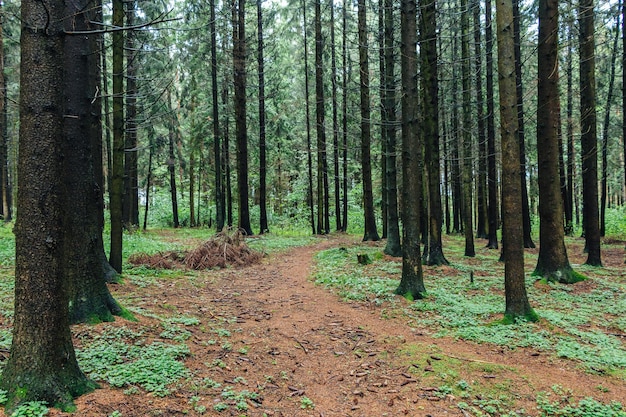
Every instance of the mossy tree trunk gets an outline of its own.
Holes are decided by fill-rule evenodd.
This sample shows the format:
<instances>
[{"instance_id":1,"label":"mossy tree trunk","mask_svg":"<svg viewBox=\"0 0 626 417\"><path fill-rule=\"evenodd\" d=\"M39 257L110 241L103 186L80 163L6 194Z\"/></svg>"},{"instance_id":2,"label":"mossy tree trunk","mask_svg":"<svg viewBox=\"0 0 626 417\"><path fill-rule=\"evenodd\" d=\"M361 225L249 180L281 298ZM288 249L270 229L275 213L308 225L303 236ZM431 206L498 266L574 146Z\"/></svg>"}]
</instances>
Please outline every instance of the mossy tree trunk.
<instances>
[{"instance_id":1,"label":"mossy tree trunk","mask_svg":"<svg viewBox=\"0 0 626 417\"><path fill-rule=\"evenodd\" d=\"M422 168L420 158L422 145L419 139L417 112L417 105L419 98L415 74L417 70L416 35L417 31L416 16L416 2L412 0L402 0L400 5L401 21L401 68L402 90L402 147L403 201L402 210L403 232L402 252L403 256L402 275L400 283L395 293L410 299L419 299L424 297L426 291L423 280L420 246L420 199L422 191Z\"/></svg>"},{"instance_id":2,"label":"mossy tree trunk","mask_svg":"<svg viewBox=\"0 0 626 417\"><path fill-rule=\"evenodd\" d=\"M522 201L519 156L517 107L515 69L514 35L512 30L513 26L513 6L511 0L498 0L496 3L499 83L500 91L500 110L502 153L502 205L503 227L503 255L505 262L505 320L512 321L519 317L533 320L537 318L530 305L527 297L525 285L523 239L523 227L520 212Z\"/></svg>"},{"instance_id":3,"label":"mossy tree trunk","mask_svg":"<svg viewBox=\"0 0 626 417\"><path fill-rule=\"evenodd\" d=\"M261 234L269 232L267 209L267 169L266 146L266 131L265 90L264 57L263 50L264 49L263 26L262 1L257 0L257 28L258 54L257 58L258 66L259 96L258 100L259 112L259 185L260 227L259 233Z\"/></svg>"},{"instance_id":4,"label":"mossy tree trunk","mask_svg":"<svg viewBox=\"0 0 626 417\"><path fill-rule=\"evenodd\" d=\"M8 391L8 410L26 401L42 401L71 409L73 398L93 389L95 385L85 377L79 368L72 343L69 325L68 292L63 253L66 245L64 206L66 199L63 153L58 151L64 147L63 63L64 59L64 2L23 0L21 7L22 32L20 42L21 46L20 149L19 159L18 216L15 228L16 242L15 307L11 354L0 379L0 388Z\"/></svg>"},{"instance_id":5,"label":"mossy tree trunk","mask_svg":"<svg viewBox=\"0 0 626 417\"><path fill-rule=\"evenodd\" d=\"M305 0L303 0L302 8L303 16L304 69L305 91L306 138L307 148L309 150L307 153L307 172L308 174L307 203L309 210L309 218L312 231L312 234L316 234L316 223L313 199L313 165L311 147L310 105L309 100L309 80L308 57L308 41L307 24L306 11L307 9Z\"/></svg>"},{"instance_id":6,"label":"mossy tree trunk","mask_svg":"<svg viewBox=\"0 0 626 417\"><path fill-rule=\"evenodd\" d=\"M111 295L106 284L108 271L103 260L102 231L100 223L102 194L96 176L96 167L101 168L95 161L101 160L101 147L97 146L101 137L99 100L93 100L97 95L98 75L97 34L70 35L65 37L64 84L65 99L64 116L64 180L68 191L64 205L65 225L64 267L69 290L70 322L113 321L113 314L118 314L122 311ZM91 0L68 2L66 14L73 17L65 21L67 32L77 31L86 32L94 29L91 22L96 20L95 9L89 7Z\"/></svg>"},{"instance_id":7,"label":"mossy tree trunk","mask_svg":"<svg viewBox=\"0 0 626 417\"><path fill-rule=\"evenodd\" d=\"M570 283L578 280L569 263L564 240L564 231L563 208L561 197L559 168L558 129L560 122L558 55L558 21L558 2L554 0L541 0L539 4L538 75L537 142L540 230L540 247L537 265L533 274L551 281Z\"/></svg>"},{"instance_id":8,"label":"mossy tree trunk","mask_svg":"<svg viewBox=\"0 0 626 417\"><path fill-rule=\"evenodd\" d=\"M321 6L321 0L315 0L315 89L316 105L316 137L317 159L317 203L318 207L317 224L317 234L326 234L330 233L329 214L328 173L326 131L325 121L324 76L323 55L324 57L324 41L322 35Z\"/></svg>"},{"instance_id":9,"label":"mossy tree trunk","mask_svg":"<svg viewBox=\"0 0 626 417\"><path fill-rule=\"evenodd\" d=\"M7 90L6 79L4 71L4 37L2 23L0 21L0 213L4 222L8 222L12 220L12 208L9 173L8 139L7 108ZM0 12L4 6L0 5Z\"/></svg>"}]
</instances>

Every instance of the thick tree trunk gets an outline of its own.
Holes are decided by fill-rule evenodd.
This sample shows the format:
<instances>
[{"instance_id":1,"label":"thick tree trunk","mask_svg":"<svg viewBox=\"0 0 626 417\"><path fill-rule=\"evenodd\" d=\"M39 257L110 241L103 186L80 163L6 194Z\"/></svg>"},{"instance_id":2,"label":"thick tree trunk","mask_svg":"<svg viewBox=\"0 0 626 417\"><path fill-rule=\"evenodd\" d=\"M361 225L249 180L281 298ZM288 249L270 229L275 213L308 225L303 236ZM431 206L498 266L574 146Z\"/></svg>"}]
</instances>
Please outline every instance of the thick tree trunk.
<instances>
[{"instance_id":1,"label":"thick tree trunk","mask_svg":"<svg viewBox=\"0 0 626 417\"><path fill-rule=\"evenodd\" d=\"M237 6L236 14L237 20L233 27L233 52L235 111L237 162L238 210L238 227L247 235L253 235L250 222L248 183L248 148L246 96L246 46L245 23L245 0L237 0L232 4Z\"/></svg>"},{"instance_id":2,"label":"thick tree trunk","mask_svg":"<svg viewBox=\"0 0 626 417\"><path fill-rule=\"evenodd\" d=\"M583 197L583 223L587 253L588 253L586 264L593 266L601 266L600 232L599 228L597 164L596 88L595 69L594 4L593 0L580 0L579 5L579 51L581 132L581 146Z\"/></svg>"},{"instance_id":3,"label":"thick tree trunk","mask_svg":"<svg viewBox=\"0 0 626 417\"><path fill-rule=\"evenodd\" d=\"M540 232L540 249L536 267L533 275L542 277L546 280L565 283L572 283L580 280L581 276L573 271L570 266L564 241L563 210L560 190L558 132L560 122L558 54L558 25L558 0L541 0L539 4L538 74L537 133L537 142Z\"/></svg>"},{"instance_id":4,"label":"thick tree trunk","mask_svg":"<svg viewBox=\"0 0 626 417\"><path fill-rule=\"evenodd\" d=\"M124 85L123 81L124 67L124 36L122 31L116 31L112 33L113 62L112 75L113 83L113 134L111 176L111 181L109 193L110 223L110 246L109 263L118 273L122 272L123 219L124 163ZM113 25L117 27L124 27L124 5L122 0L113 0Z\"/></svg>"},{"instance_id":5,"label":"thick tree trunk","mask_svg":"<svg viewBox=\"0 0 626 417\"><path fill-rule=\"evenodd\" d=\"M495 117L493 70L493 41L492 18L492 5L491 0L486 0L485 5L486 45L486 84L487 106L487 178L488 200L488 242L486 247L490 249L498 249L498 244L497 232L498 226L498 200L496 156Z\"/></svg>"},{"instance_id":6,"label":"thick tree trunk","mask_svg":"<svg viewBox=\"0 0 626 417\"><path fill-rule=\"evenodd\" d=\"M371 113L370 104L368 50L365 0L358 0L358 17L360 88L361 132L361 157L363 192L363 198L365 222L364 241L375 241L380 240L377 230L374 210L371 161Z\"/></svg>"},{"instance_id":7,"label":"thick tree trunk","mask_svg":"<svg viewBox=\"0 0 626 417\"><path fill-rule=\"evenodd\" d=\"M394 67L395 62L394 43L394 9L392 0L384 0L384 58L385 62L384 87L385 92L383 122L385 126L386 153L384 157L386 161L385 167L387 210L387 241L384 252L389 255L398 257L402 255L399 223L398 200L397 170L396 166L397 156L396 128L397 124L396 115L396 87Z\"/></svg>"},{"instance_id":8,"label":"thick tree trunk","mask_svg":"<svg viewBox=\"0 0 626 417\"><path fill-rule=\"evenodd\" d=\"M499 83L500 91L500 111L502 154L503 256L505 260L505 321L514 322L517 317L536 320L537 316L530 306L527 296L525 285L523 239L523 225L519 215L522 203L519 156L518 129L515 66L514 35L512 30L513 24L513 6L510 0L498 0L496 3Z\"/></svg>"},{"instance_id":9,"label":"thick tree trunk","mask_svg":"<svg viewBox=\"0 0 626 417\"><path fill-rule=\"evenodd\" d=\"M428 222L426 226L428 233L428 238L425 244L423 261L427 265L440 265L448 263L443 253L442 236L442 215L440 181L441 174L440 169L439 99L437 42L436 29L436 5L434 1L426 1L421 7L420 29L421 81L422 124L421 129L424 146L424 162L427 172L428 206Z\"/></svg>"},{"instance_id":10,"label":"thick tree trunk","mask_svg":"<svg viewBox=\"0 0 626 417\"><path fill-rule=\"evenodd\" d=\"M420 166L421 144L419 138L417 112L417 104L419 96L415 74L417 70L416 35L417 31L416 16L416 4L414 0L401 0L400 6L401 20L401 68L402 90L402 146L403 202L402 209L403 231L403 260L401 281L395 293L412 300L424 298L426 291L423 279L420 245L419 217L420 209L420 197L422 190L421 178L422 170Z\"/></svg>"},{"instance_id":11,"label":"thick tree trunk","mask_svg":"<svg viewBox=\"0 0 626 417\"><path fill-rule=\"evenodd\" d=\"M384 40L385 29L384 0L378 0L378 44L379 72L380 118L381 122L380 124L381 164L381 175L380 179L381 183L381 201L382 239L387 239L388 233L388 199L387 194L388 190L386 173L387 169L387 159L388 149L387 151L388 142L386 138L387 130L386 124L388 123L385 119L385 99L386 94L385 77L385 38Z\"/></svg>"},{"instance_id":12,"label":"thick tree trunk","mask_svg":"<svg viewBox=\"0 0 626 417\"><path fill-rule=\"evenodd\" d=\"M171 93L168 89L167 95L167 99L170 110L171 119L168 126L168 147L169 151L167 163L169 175L170 193L172 208L172 213L173 227L177 229L180 225L179 220L177 190L175 170L176 164L176 159L174 151L175 123L174 118L177 117L171 103Z\"/></svg>"},{"instance_id":13,"label":"thick tree trunk","mask_svg":"<svg viewBox=\"0 0 626 417\"><path fill-rule=\"evenodd\" d=\"M565 234L569 236L573 235L574 190L575 165L574 136L573 109L573 43L573 19L569 19L567 30L568 31L567 40L567 105L566 116L567 154L566 175L567 193L566 197L567 203L565 206ZM567 16L572 16L573 12L570 0L568 7L570 11Z\"/></svg>"},{"instance_id":14,"label":"thick tree trunk","mask_svg":"<svg viewBox=\"0 0 626 417\"><path fill-rule=\"evenodd\" d=\"M7 391L7 410L11 410L21 403L31 401L44 401L62 408L70 408L74 397L94 389L96 385L88 380L79 368L75 355L69 326L68 291L63 254L66 245L64 206L67 197L65 193L63 150L65 141L63 129L64 121L63 71L64 55L64 1L24 1L21 5L22 30L20 39L21 51L20 138L18 200L18 218L15 226L16 244L15 303L11 352L0 379L0 388Z\"/></svg>"}]
</instances>

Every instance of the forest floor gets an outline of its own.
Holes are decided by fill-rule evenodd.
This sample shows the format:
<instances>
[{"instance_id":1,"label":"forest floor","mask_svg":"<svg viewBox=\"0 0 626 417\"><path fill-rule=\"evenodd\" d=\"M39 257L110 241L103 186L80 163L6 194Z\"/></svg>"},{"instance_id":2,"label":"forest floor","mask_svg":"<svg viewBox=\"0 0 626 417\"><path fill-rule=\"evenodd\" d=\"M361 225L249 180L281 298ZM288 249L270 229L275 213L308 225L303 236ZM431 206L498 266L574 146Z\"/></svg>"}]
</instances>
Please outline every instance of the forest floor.
<instances>
[{"instance_id":1,"label":"forest floor","mask_svg":"<svg viewBox=\"0 0 626 417\"><path fill-rule=\"evenodd\" d=\"M488 344L478 344L449 337L432 337L428 330L416 326L403 312L410 302L399 297L390 302L347 301L311 280L315 253L328 248L361 244L354 236L333 235L306 246L292 248L271 254L258 264L247 267L185 273L152 281L147 286L130 280L111 287L114 296L124 305L136 308L137 322L117 318L115 323L74 326L77 347L92 335L115 328L141 335L142 343L165 341L160 317L180 317L179 323L186 323L184 340L190 351L181 359L190 375L171 385L169 395L159 396L133 386L114 387L102 382L101 388L76 400L77 411L70 414L51 409L50 416L260 416L477 416L471 409L458 406L462 402L483 401L482 416L508 415L497 405L507 402L511 415L537 415L537 392L555 392L573 403L590 396L601 402L626 402L626 385L620 377L590 373L571 360L561 359L552 354L528 348L508 349ZM480 392L470 392L462 398L440 384L446 373L454 376L455 383L482 387ZM605 262L623 263L623 252L620 258Z\"/></svg>"}]
</instances>

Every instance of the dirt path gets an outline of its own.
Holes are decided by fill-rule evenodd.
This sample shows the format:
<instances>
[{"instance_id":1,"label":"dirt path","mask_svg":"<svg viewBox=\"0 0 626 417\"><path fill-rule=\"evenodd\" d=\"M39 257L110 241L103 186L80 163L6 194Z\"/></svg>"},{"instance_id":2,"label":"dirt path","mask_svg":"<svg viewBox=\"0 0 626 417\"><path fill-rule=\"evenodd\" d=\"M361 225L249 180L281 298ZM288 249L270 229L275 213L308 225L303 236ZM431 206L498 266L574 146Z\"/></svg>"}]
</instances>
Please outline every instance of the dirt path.
<instances>
[{"instance_id":1,"label":"dirt path","mask_svg":"<svg viewBox=\"0 0 626 417\"><path fill-rule=\"evenodd\" d=\"M314 254L321 249L354 242L334 238L312 246L293 249L265 260L261 266L212 272L144 288L126 284L115 288L117 298L162 315L175 314L198 317L202 325L188 327L193 334L187 342L193 354L184 361L194 376L175 389L172 395L162 398L141 394L126 395L123 390L107 387L77 399L78 416L107 416L117 410L123 416L158 416L201 415L194 405L202 405L206 410L202 415L251 416L471 416L456 405L462 401L470 403L474 397L470 391L466 398L458 398L436 390L432 383L443 380L453 385L462 381L488 389L497 386L500 392L509 390L515 397L511 402L533 414L536 394L557 384L572 390L574 401L587 395L603 401L626 401L626 389L620 381L587 374L577 369L573 363L528 350L505 351L499 348L428 336L428 329L413 328L404 316L397 314L406 303L402 300L395 306L342 301L335 295L311 282L310 277ZM247 399L248 411L238 410L232 406L218 414L213 407L223 401L224 386L232 386L235 391L246 390L260 394L256 400ZM118 321L112 325L153 329L155 340L161 331L158 320L142 317L139 323ZM221 388L200 387L198 382L209 379L221 383ZM68 415L52 410L51 416Z\"/></svg>"}]
</instances>

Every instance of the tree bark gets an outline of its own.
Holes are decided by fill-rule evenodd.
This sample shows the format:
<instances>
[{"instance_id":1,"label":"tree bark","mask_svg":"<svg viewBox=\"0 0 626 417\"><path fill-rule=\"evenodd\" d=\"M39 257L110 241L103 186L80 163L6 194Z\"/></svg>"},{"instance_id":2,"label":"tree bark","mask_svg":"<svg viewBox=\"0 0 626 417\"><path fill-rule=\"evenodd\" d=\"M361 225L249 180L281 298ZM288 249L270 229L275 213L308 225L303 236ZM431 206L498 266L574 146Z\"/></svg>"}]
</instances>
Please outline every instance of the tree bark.
<instances>
[{"instance_id":1,"label":"tree bark","mask_svg":"<svg viewBox=\"0 0 626 417\"><path fill-rule=\"evenodd\" d=\"M113 51L113 72L112 76L113 82L113 134L111 176L111 183L109 192L110 204L110 246L109 263L118 273L122 272L123 223L124 159L124 85L123 81L124 67L124 36L122 31L116 31L112 33ZM122 28L124 24L124 4L122 0L113 0L113 26Z\"/></svg>"},{"instance_id":2,"label":"tree bark","mask_svg":"<svg viewBox=\"0 0 626 417\"><path fill-rule=\"evenodd\" d=\"M63 153L58 151L64 147L64 46L64 2L23 0L21 8L20 134L18 201L18 218L15 226L16 244L15 304L11 353L0 379L0 388L7 391L7 410L12 410L21 403L31 401L44 401L65 409L71 408L73 398L94 389L96 385L87 379L78 367L72 342L69 324L68 282L65 278L64 252L66 244L64 206L67 197L64 176Z\"/></svg>"},{"instance_id":3,"label":"tree bark","mask_svg":"<svg viewBox=\"0 0 626 417\"><path fill-rule=\"evenodd\" d=\"M246 96L246 46L245 23L245 0L235 0L232 7L236 7L236 25L233 21L233 52L234 82L236 138L237 158L238 214L238 227L247 235L253 235L250 222L248 183L248 146Z\"/></svg>"},{"instance_id":4,"label":"tree bark","mask_svg":"<svg viewBox=\"0 0 626 417\"><path fill-rule=\"evenodd\" d=\"M323 46L321 16L321 0L315 0L315 83L316 91L315 95L316 99L316 136L317 158L317 203L318 207L317 226L317 234L326 234L330 233L329 220L328 174L325 116L324 87L323 76L324 69L323 66Z\"/></svg>"},{"instance_id":5,"label":"tree bark","mask_svg":"<svg viewBox=\"0 0 626 417\"><path fill-rule=\"evenodd\" d=\"M476 177L477 181L476 194L477 222L476 229L476 238L488 238L487 225L488 225L487 206L487 142L485 121L483 87L482 54L482 45L480 9L480 0L473 0L471 6L473 12L474 34L474 60L476 93L476 104L477 108L476 113L478 132L477 136L479 153L478 158L478 171Z\"/></svg>"},{"instance_id":6,"label":"tree bark","mask_svg":"<svg viewBox=\"0 0 626 417\"><path fill-rule=\"evenodd\" d=\"M387 255L398 257L402 255L399 224L398 201L397 168L397 152L396 129L397 125L396 106L396 87L394 66L395 62L394 43L394 9L392 0L384 0L384 54L385 66L384 83L385 87L383 123L385 127L386 153L384 157L386 161L385 167L387 208L387 241L384 251Z\"/></svg>"},{"instance_id":7,"label":"tree bark","mask_svg":"<svg viewBox=\"0 0 626 417\"><path fill-rule=\"evenodd\" d=\"M472 114L470 107L471 103L470 74L469 37L469 15L468 0L461 0L461 22L462 78L463 118L462 151L461 155L462 161L461 173L462 181L462 210L463 228L465 239L465 250L464 255L470 257L475 257L473 230L473 168L471 118Z\"/></svg>"},{"instance_id":8,"label":"tree bark","mask_svg":"<svg viewBox=\"0 0 626 417\"><path fill-rule=\"evenodd\" d=\"M123 224L126 229L131 230L139 226L138 189L138 152L137 148L138 144L137 131L137 98L138 94L137 83L137 66L138 62L134 44L134 34L132 30L126 32L125 46L126 58L126 104L125 129L124 172ZM134 22L136 0L125 1L126 7L126 26L132 26Z\"/></svg>"},{"instance_id":9,"label":"tree bark","mask_svg":"<svg viewBox=\"0 0 626 417\"><path fill-rule=\"evenodd\" d=\"M337 231L343 230L341 214L340 188L339 163L339 130L338 119L337 80L335 23L335 6L331 3L330 11L331 60L332 107L333 131L333 142L334 194L335 216L335 226Z\"/></svg>"},{"instance_id":10,"label":"tree bark","mask_svg":"<svg viewBox=\"0 0 626 417\"><path fill-rule=\"evenodd\" d=\"M536 268L533 275L542 277L549 281L568 283L579 281L582 277L573 271L569 263L564 238L563 208L560 190L558 132L560 122L558 54L558 0L541 0L539 4L538 74L537 135L538 179L539 191L540 247Z\"/></svg>"},{"instance_id":11,"label":"tree bark","mask_svg":"<svg viewBox=\"0 0 626 417\"><path fill-rule=\"evenodd\" d=\"M420 245L419 215L420 211L420 197L422 190L421 178L422 172L420 157L420 149L422 145L419 138L416 107L419 97L416 78L417 70L416 35L417 31L416 16L416 4L414 0L401 0L400 6L401 20L401 68L402 90L402 148L403 200L402 211L403 229L402 256L403 260L401 281L395 293L403 296L411 300L424 298L426 291L423 279Z\"/></svg>"},{"instance_id":12,"label":"tree bark","mask_svg":"<svg viewBox=\"0 0 626 417\"><path fill-rule=\"evenodd\" d=\"M513 22L513 6L511 0L498 0L496 4L499 84L500 92L500 113L502 152L502 194L503 236L503 252L505 263L505 321L513 323L517 317L535 321L538 318L530 306L527 296L525 285L523 239L523 228L522 221L519 215L522 204L522 200L519 157L518 128L515 65Z\"/></svg>"},{"instance_id":13,"label":"tree bark","mask_svg":"<svg viewBox=\"0 0 626 417\"><path fill-rule=\"evenodd\" d=\"M579 5L579 52L581 132L581 146L583 197L583 225L588 256L585 264L593 266L602 266L601 257L598 204L597 157L596 104L595 68L594 7L593 0L580 0Z\"/></svg>"},{"instance_id":14,"label":"tree bark","mask_svg":"<svg viewBox=\"0 0 626 417\"><path fill-rule=\"evenodd\" d=\"M365 222L365 228L363 241L375 241L380 240L377 230L374 209L371 164L371 126L370 121L371 115L370 102L368 52L366 11L365 0L358 0L358 26L359 48L360 90L361 130L361 157L363 192L363 199Z\"/></svg>"},{"instance_id":15,"label":"tree bark","mask_svg":"<svg viewBox=\"0 0 626 417\"><path fill-rule=\"evenodd\" d=\"M307 20L306 19L306 1L303 0L303 24L304 46L304 61L305 83L305 103L307 150L308 191L307 199L307 203L309 207L310 217L310 223L312 230L312 234L316 234L317 229L316 229L314 205L313 200L313 172L312 168L313 164L312 159L311 134L310 119L309 88L308 50Z\"/></svg>"},{"instance_id":16,"label":"tree bark","mask_svg":"<svg viewBox=\"0 0 626 417\"><path fill-rule=\"evenodd\" d=\"M349 68L347 64L347 8L348 2L347 0L343 0L342 17L342 65L343 69L342 86L342 160L343 170L342 174L343 204L343 208L342 231L346 232L348 227L348 197L347 154L348 150L347 107L347 81L349 74Z\"/></svg>"},{"instance_id":17,"label":"tree bark","mask_svg":"<svg viewBox=\"0 0 626 417\"><path fill-rule=\"evenodd\" d=\"M7 110L7 82L4 67L5 58L4 43L3 22L0 22L0 213L4 222L8 222L12 220L12 212L11 191L9 175L8 137ZM0 5L0 12L4 6Z\"/></svg>"},{"instance_id":18,"label":"tree bark","mask_svg":"<svg viewBox=\"0 0 626 417\"><path fill-rule=\"evenodd\" d=\"M421 82L422 124L421 129L424 146L424 162L427 170L428 204L428 221L427 226L428 238L425 244L423 261L427 265L447 265L448 263L443 253L442 236L442 215L440 181L441 174L440 170L439 97L437 40L436 31L436 2L427 0L420 4L421 11L420 28Z\"/></svg>"},{"instance_id":19,"label":"tree bark","mask_svg":"<svg viewBox=\"0 0 626 417\"><path fill-rule=\"evenodd\" d=\"M212 97L213 138L214 140L213 146L215 173L215 194L216 216L216 229L219 233L224 227L226 214L224 186L222 181L224 176L222 160L223 160L219 111L219 102L218 98L219 94L217 76L218 72L217 55L217 44L215 0L210 0L210 20L209 25L211 40L211 75Z\"/></svg>"},{"instance_id":20,"label":"tree bark","mask_svg":"<svg viewBox=\"0 0 626 417\"><path fill-rule=\"evenodd\" d=\"M267 212L267 163L266 158L266 131L265 92L265 85L264 62L263 47L264 49L263 29L262 0L257 0L257 22L258 44L258 69L259 91L259 183L260 228L260 235L269 231Z\"/></svg>"},{"instance_id":21,"label":"tree bark","mask_svg":"<svg viewBox=\"0 0 626 417\"><path fill-rule=\"evenodd\" d=\"M618 46L620 18L618 13L616 17L615 33L611 52L610 71L609 80L602 133L602 149L601 156L602 160L601 173L600 224L600 236L604 238L606 228L605 219L607 200L608 160L608 147L609 135L610 113L612 105L615 79L617 50ZM621 9L621 0L618 0L618 9Z\"/></svg>"},{"instance_id":22,"label":"tree bark","mask_svg":"<svg viewBox=\"0 0 626 417\"><path fill-rule=\"evenodd\" d=\"M496 155L495 116L493 75L493 41L492 18L492 5L491 0L486 0L485 4L486 44L486 84L487 106L487 177L488 199L488 242L486 247L490 249L498 249L498 244L497 232L498 226L498 201Z\"/></svg>"},{"instance_id":23,"label":"tree bark","mask_svg":"<svg viewBox=\"0 0 626 417\"><path fill-rule=\"evenodd\" d=\"M169 151L167 163L169 175L170 191L172 210L172 218L173 222L172 224L174 228L178 228L180 226L179 219L178 207L177 190L175 170L176 163L176 159L174 151L175 123L174 118L177 117L174 111L171 100L171 93L168 88L167 95L167 99L170 110L170 119L168 127L168 146Z\"/></svg>"},{"instance_id":24,"label":"tree bark","mask_svg":"<svg viewBox=\"0 0 626 417\"><path fill-rule=\"evenodd\" d=\"M524 118L523 93L521 48L519 0L514 0L513 4L515 43L515 51L516 85L518 105L517 107L518 121L518 129L520 152L519 151L521 169L520 173L521 179L522 207L521 213L522 213L524 241L524 248L534 248L535 245L532 239L532 234L526 177L525 125Z\"/></svg>"}]
</instances>

